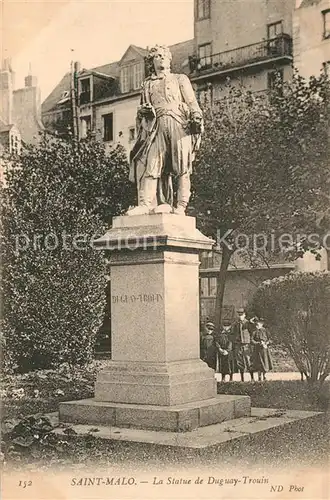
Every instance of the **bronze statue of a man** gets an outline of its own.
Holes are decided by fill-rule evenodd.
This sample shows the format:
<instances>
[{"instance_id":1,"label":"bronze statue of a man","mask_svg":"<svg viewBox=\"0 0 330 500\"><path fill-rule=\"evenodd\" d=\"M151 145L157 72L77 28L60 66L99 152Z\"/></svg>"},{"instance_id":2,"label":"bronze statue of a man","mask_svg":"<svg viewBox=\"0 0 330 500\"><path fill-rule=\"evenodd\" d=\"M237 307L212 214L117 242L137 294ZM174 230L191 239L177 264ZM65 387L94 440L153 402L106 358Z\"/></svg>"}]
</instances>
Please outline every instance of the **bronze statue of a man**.
<instances>
[{"instance_id":1,"label":"bronze statue of a man","mask_svg":"<svg viewBox=\"0 0 330 500\"><path fill-rule=\"evenodd\" d=\"M164 46L156 46L149 51L149 59L153 73L143 82L141 94L141 103L137 115L138 134L137 141L131 153L130 180L136 184L138 193L138 205L128 211L126 215L136 215L154 213L172 213L184 215L190 196L190 176L195 153L199 147L203 124L202 114L189 79L185 74L174 74L170 72L171 54L168 48ZM177 193L174 201L174 192Z\"/></svg>"}]
</instances>

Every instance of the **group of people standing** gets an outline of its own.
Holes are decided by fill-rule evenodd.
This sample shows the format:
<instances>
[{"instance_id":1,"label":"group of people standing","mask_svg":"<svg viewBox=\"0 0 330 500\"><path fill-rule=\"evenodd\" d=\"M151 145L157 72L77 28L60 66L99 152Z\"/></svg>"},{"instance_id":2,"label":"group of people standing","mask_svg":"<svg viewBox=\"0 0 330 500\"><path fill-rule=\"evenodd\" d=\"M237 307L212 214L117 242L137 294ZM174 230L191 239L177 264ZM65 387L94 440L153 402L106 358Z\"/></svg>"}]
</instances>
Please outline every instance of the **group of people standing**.
<instances>
[{"instance_id":1,"label":"group of people standing","mask_svg":"<svg viewBox=\"0 0 330 500\"><path fill-rule=\"evenodd\" d=\"M222 380L225 381L227 374L231 382L234 373L240 373L241 381L244 381L244 374L248 372L254 381L254 373L257 372L259 381L266 380L266 373L272 369L272 361L268 346L269 346L269 340L267 332L264 326L264 319L255 317L248 320L244 309L238 309L238 319L231 325L223 326L220 332L215 332L215 325L210 321L205 324L205 333L201 338L201 357L209 366L222 375Z\"/></svg>"}]
</instances>

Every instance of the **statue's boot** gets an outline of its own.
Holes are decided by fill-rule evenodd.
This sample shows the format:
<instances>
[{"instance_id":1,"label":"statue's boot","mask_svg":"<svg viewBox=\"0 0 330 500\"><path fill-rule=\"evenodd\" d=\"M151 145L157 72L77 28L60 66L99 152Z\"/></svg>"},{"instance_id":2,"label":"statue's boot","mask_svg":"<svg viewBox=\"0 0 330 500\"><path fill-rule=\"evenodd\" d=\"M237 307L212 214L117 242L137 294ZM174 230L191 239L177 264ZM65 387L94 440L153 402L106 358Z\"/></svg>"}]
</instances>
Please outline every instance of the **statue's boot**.
<instances>
[{"instance_id":1,"label":"statue's boot","mask_svg":"<svg viewBox=\"0 0 330 500\"><path fill-rule=\"evenodd\" d=\"M173 211L174 214L180 215L184 215L191 195L191 190L190 175L187 173L179 177L178 183L177 206Z\"/></svg>"},{"instance_id":2,"label":"statue's boot","mask_svg":"<svg viewBox=\"0 0 330 500\"><path fill-rule=\"evenodd\" d=\"M139 195L139 205L127 211L126 215L132 216L137 215L142 215L149 214L153 210L156 198L157 184L157 179L150 177L146 177L141 180Z\"/></svg>"},{"instance_id":3,"label":"statue's boot","mask_svg":"<svg viewBox=\"0 0 330 500\"><path fill-rule=\"evenodd\" d=\"M163 204L156 206L153 212L156 213L171 213L172 211L172 207L168 204Z\"/></svg>"},{"instance_id":4,"label":"statue's boot","mask_svg":"<svg viewBox=\"0 0 330 500\"><path fill-rule=\"evenodd\" d=\"M130 209L126 212L126 215L131 216L142 215L149 214L150 210L149 209L146 205L139 205Z\"/></svg>"}]
</instances>

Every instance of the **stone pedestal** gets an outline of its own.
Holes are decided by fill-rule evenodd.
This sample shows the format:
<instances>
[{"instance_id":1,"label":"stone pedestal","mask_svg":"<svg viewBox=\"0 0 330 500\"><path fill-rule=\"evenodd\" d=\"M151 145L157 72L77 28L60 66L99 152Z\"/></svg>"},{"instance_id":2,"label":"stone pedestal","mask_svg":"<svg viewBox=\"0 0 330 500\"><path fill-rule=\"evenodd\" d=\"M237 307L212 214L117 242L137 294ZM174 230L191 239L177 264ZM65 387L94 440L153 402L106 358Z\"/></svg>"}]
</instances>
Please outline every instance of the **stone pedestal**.
<instances>
[{"instance_id":1,"label":"stone pedestal","mask_svg":"<svg viewBox=\"0 0 330 500\"><path fill-rule=\"evenodd\" d=\"M146 422L146 428L181 429L180 418L186 421L187 415L194 416L189 428L208 424L205 415L212 415L212 423L221 422L227 414L231 419L242 415L242 405L237 405L236 413L234 401L223 400L223 411L221 411L221 396L217 396L214 371L199 359L200 334L199 329L199 251L211 249L213 242L196 229L195 218L170 214L115 217L112 229L96 242L97 247L109 252L111 268L111 300L112 360L97 376L93 406L83 403L85 415L87 407L99 411L102 404L109 423L120 420L131 426L140 419ZM70 415L77 422L77 412L72 407L78 403L61 404L60 413L61 418L70 421ZM250 412L250 401L244 400L244 416Z\"/></svg>"}]
</instances>

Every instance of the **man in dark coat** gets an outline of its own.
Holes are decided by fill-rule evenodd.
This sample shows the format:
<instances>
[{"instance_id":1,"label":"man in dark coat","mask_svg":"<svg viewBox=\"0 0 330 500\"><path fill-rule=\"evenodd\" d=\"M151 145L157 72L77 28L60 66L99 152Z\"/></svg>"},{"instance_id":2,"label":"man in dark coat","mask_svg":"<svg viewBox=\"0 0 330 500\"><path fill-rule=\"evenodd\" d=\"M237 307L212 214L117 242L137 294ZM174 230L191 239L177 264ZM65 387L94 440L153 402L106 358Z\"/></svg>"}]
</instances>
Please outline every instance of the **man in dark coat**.
<instances>
[{"instance_id":1,"label":"man in dark coat","mask_svg":"<svg viewBox=\"0 0 330 500\"><path fill-rule=\"evenodd\" d=\"M249 372L251 376L251 380L255 380L254 379L251 363L251 340L249 328L250 328L250 324L246 317L245 309L238 309L238 320L233 324L232 329L232 334L231 338L233 346L234 356L238 371L240 372L241 377L241 381L244 381L244 372Z\"/></svg>"},{"instance_id":2,"label":"man in dark coat","mask_svg":"<svg viewBox=\"0 0 330 500\"><path fill-rule=\"evenodd\" d=\"M215 325L210 321L205 324L205 333L201 339L201 359L207 363L210 368L216 370L217 353L216 348L214 337L214 333Z\"/></svg>"},{"instance_id":3,"label":"man in dark coat","mask_svg":"<svg viewBox=\"0 0 330 500\"><path fill-rule=\"evenodd\" d=\"M264 322L262 318L256 320L255 324L255 328L252 334L251 339L251 343L253 347L252 362L252 370L258 372L258 380L261 381L261 373L265 382L266 378L266 373L273 368L271 356L269 352L269 341L266 329L264 327Z\"/></svg>"}]
</instances>

